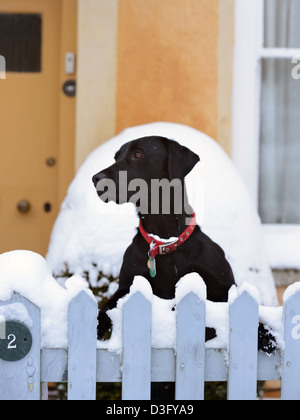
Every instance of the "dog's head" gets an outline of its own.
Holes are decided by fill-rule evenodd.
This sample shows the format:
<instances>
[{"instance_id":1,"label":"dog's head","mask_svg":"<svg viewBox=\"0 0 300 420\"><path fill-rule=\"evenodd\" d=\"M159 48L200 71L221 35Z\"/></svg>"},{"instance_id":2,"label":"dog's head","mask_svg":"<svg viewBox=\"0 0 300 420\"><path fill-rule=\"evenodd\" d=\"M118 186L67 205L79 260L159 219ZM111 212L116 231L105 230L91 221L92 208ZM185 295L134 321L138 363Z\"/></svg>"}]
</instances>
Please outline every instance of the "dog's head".
<instances>
[{"instance_id":1,"label":"dog's head","mask_svg":"<svg viewBox=\"0 0 300 420\"><path fill-rule=\"evenodd\" d=\"M187 148L174 141L163 137L152 136L137 139L124 144L116 154L114 164L98 173L93 178L93 182L101 199L106 202L110 201L114 201L120 204L130 201L138 187L140 192L140 198L151 190L151 183L154 180L166 180L170 181L177 180L183 183L185 177L200 160L199 156ZM145 192L141 191L145 185Z\"/></svg>"}]
</instances>

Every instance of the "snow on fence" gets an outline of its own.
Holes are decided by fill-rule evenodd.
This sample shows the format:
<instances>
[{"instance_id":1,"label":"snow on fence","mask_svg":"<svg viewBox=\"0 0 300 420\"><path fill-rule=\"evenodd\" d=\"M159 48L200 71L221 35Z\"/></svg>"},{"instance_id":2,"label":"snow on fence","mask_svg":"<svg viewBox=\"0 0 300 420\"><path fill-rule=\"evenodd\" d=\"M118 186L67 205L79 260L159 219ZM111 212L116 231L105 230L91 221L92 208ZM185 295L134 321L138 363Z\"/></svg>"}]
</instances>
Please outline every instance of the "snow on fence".
<instances>
[{"instance_id":1,"label":"snow on fence","mask_svg":"<svg viewBox=\"0 0 300 420\"><path fill-rule=\"evenodd\" d=\"M140 291L136 291L125 303L123 309L123 351L119 353L97 348L96 331L97 303L88 293L82 291L69 303L68 349L40 348L40 309L15 292L10 301L0 302L0 306L11 305L11 320L6 318L0 325L0 399L23 399L32 400L47 399L47 382L68 382L68 400L93 400L96 396L96 382L122 382L122 399L127 400L150 400L150 382L176 382L176 400L200 400L204 398L204 381L228 381L228 400L256 399L257 380L282 380L282 399L300 399L300 289L292 286L283 307L284 349L278 350L270 356L257 351L257 334L259 307L255 298L246 290L229 303L229 348L210 348L205 345L206 300L193 293L187 293L177 305L177 329L176 350L167 348L161 349L151 348L151 317L152 305ZM14 308L20 309L20 304L24 305L32 321L30 326L22 327L16 322L13 314Z\"/></svg>"}]
</instances>

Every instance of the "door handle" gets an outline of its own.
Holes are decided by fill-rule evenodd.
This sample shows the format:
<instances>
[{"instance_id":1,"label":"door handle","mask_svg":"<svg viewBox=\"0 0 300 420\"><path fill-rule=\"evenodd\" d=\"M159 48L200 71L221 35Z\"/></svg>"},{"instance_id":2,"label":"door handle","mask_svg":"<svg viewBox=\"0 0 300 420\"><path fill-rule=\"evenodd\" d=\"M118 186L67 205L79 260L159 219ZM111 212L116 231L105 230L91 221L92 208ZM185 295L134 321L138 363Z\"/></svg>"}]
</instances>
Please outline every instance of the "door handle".
<instances>
[{"instance_id":1,"label":"door handle","mask_svg":"<svg viewBox=\"0 0 300 420\"><path fill-rule=\"evenodd\" d=\"M22 200L18 203L17 208L20 213L25 214L29 212L31 208L31 205L29 201L27 200Z\"/></svg>"},{"instance_id":2,"label":"door handle","mask_svg":"<svg viewBox=\"0 0 300 420\"><path fill-rule=\"evenodd\" d=\"M67 80L63 85L63 92L64 92L66 96L71 97L75 97L76 95L76 81L74 80Z\"/></svg>"}]
</instances>

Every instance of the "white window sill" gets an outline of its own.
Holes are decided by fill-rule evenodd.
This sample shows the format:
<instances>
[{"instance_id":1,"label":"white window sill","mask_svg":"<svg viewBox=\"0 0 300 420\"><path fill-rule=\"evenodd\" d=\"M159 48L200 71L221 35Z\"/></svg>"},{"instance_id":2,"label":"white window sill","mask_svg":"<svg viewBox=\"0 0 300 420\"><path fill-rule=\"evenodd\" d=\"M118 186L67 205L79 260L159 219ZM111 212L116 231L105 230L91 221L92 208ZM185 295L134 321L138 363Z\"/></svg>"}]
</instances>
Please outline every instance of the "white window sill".
<instances>
[{"instance_id":1,"label":"white window sill","mask_svg":"<svg viewBox=\"0 0 300 420\"><path fill-rule=\"evenodd\" d=\"M282 225L264 224L263 229L267 252L270 264L272 269L285 270L291 269L300 270L300 225Z\"/></svg>"}]
</instances>

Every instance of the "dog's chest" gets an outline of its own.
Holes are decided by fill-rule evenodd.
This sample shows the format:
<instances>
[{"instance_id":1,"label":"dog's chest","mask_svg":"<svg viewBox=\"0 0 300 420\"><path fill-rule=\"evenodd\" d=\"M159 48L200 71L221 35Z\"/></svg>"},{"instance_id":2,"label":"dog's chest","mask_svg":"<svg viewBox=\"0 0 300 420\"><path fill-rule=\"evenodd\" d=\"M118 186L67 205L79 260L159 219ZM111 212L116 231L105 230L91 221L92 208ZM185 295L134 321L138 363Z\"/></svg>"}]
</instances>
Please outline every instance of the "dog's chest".
<instances>
[{"instance_id":1,"label":"dog's chest","mask_svg":"<svg viewBox=\"0 0 300 420\"><path fill-rule=\"evenodd\" d=\"M149 254L149 248L147 243L138 235L133 242L129 252L125 256L124 263L122 269L124 276L121 278L126 278L132 282L135 276L140 275L146 278L151 285L154 294L165 299L172 299L175 295L175 286L180 279L185 275L191 272L195 268L193 263L194 257L195 247L190 247L188 241L175 251L169 254L159 255L155 256L155 276L151 275L150 271Z\"/></svg>"},{"instance_id":2,"label":"dog's chest","mask_svg":"<svg viewBox=\"0 0 300 420\"><path fill-rule=\"evenodd\" d=\"M180 279L181 278L190 271L190 265L180 263L180 259L174 257L176 256L171 254L169 255L158 256L155 258L156 262L156 275L152 277L148 268L147 278L152 286L153 293L159 297L166 299L170 299L174 298L175 294L175 286Z\"/></svg>"}]
</instances>

